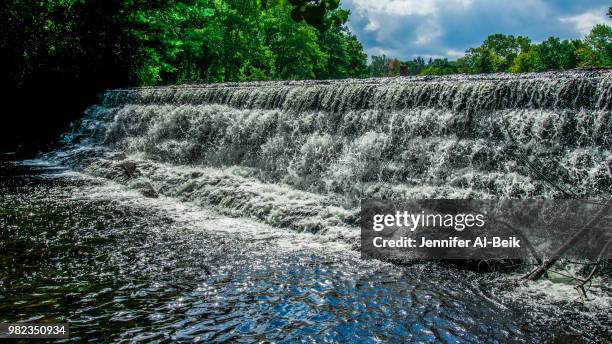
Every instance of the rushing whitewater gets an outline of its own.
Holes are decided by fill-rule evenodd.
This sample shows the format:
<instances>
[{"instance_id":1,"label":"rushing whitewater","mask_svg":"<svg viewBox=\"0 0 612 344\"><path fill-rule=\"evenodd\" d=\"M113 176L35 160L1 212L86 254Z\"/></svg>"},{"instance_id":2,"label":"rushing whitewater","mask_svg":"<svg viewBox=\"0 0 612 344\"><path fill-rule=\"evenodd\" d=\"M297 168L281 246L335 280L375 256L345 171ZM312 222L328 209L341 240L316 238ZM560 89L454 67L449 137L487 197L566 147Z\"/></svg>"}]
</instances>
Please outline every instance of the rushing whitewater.
<instances>
[{"instance_id":1,"label":"rushing whitewater","mask_svg":"<svg viewBox=\"0 0 612 344\"><path fill-rule=\"evenodd\" d=\"M82 122L67 139L78 144L65 161L83 167L87 173L121 181L151 196L162 194L202 204L217 206L227 212L255 217L269 224L314 232L328 231L356 225L359 200L364 198L604 198L610 195L611 180L609 170L612 159L612 71L573 71L540 74L398 78L332 81L253 82L110 90L101 95L100 103L89 108ZM90 147L106 153L92 156Z\"/></svg>"},{"instance_id":2,"label":"rushing whitewater","mask_svg":"<svg viewBox=\"0 0 612 344\"><path fill-rule=\"evenodd\" d=\"M586 71L560 73L303 82L257 82L112 90L105 92L66 136L67 145L36 160L15 162L0 154L0 222L6 254L0 256L8 274L0 283L0 322L70 322L70 341L139 342L218 342L242 340L246 342L504 342L533 343L574 340L597 343L611 335L609 275L595 275L583 294L568 275L585 276L583 265L575 264L537 281L513 282L518 273L485 273L445 267L441 262L419 261L403 264L363 259L355 249L359 244L360 198L610 198L612 71Z\"/></svg>"}]
</instances>

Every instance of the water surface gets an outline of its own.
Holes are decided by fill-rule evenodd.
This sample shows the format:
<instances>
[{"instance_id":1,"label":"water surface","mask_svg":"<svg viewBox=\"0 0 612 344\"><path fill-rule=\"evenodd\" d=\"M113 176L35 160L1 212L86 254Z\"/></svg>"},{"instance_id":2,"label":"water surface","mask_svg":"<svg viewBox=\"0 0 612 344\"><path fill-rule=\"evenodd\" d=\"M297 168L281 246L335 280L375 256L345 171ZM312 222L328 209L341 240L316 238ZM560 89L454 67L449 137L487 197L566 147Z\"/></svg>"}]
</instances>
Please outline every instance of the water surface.
<instances>
[{"instance_id":1,"label":"water surface","mask_svg":"<svg viewBox=\"0 0 612 344\"><path fill-rule=\"evenodd\" d=\"M147 342L210 341L258 342L263 341L292 342L539 342L543 339L570 338L579 333L583 339L597 342L610 337L611 322L609 313L575 304L554 302L526 287L507 287L508 275L473 273L430 263L400 267L376 261L364 261L346 244L323 241L315 235L274 228L246 218L230 218L205 208L167 198L150 199L109 181L88 177L59 167L29 162L17 164L4 161L1 166L0 199L1 253L0 322L29 321L70 322L72 343L87 340Z\"/></svg>"}]
</instances>

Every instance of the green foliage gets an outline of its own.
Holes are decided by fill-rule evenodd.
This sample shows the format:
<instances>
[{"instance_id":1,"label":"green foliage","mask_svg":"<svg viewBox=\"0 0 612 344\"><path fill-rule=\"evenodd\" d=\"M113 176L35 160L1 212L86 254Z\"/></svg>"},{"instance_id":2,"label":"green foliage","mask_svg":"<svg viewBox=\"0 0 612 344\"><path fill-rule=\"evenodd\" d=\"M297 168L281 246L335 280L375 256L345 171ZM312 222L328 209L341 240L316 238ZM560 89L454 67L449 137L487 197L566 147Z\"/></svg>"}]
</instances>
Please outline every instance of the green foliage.
<instances>
[{"instance_id":1,"label":"green foliage","mask_svg":"<svg viewBox=\"0 0 612 344\"><path fill-rule=\"evenodd\" d=\"M265 30L264 35L266 39L265 43L271 51L276 63L271 75L273 78L284 79L311 79L317 77L315 71L324 70L329 57L321 48L318 43L318 38L317 31L308 25L301 24L297 24L289 17L290 9L287 7L276 7L268 10L265 19Z\"/></svg>"},{"instance_id":2,"label":"green foliage","mask_svg":"<svg viewBox=\"0 0 612 344\"><path fill-rule=\"evenodd\" d=\"M298 22L303 21L323 32L328 30L333 27L341 27L348 20L349 12L339 8L340 0L288 0L292 6L291 17Z\"/></svg>"},{"instance_id":3,"label":"green foliage","mask_svg":"<svg viewBox=\"0 0 612 344\"><path fill-rule=\"evenodd\" d=\"M163 83L198 81L218 82L244 80L334 78L364 76L366 64L362 46L343 24L348 19L348 12L340 9L338 0L301 1L271 0L264 1L242 0L185 0L181 1L159 0L135 0L100 2L89 0L24 1L12 0L2 5L3 32L15 32L14 36L2 34L2 51L13 74L6 77L15 84L25 84L30 73L36 74L41 65L54 64L51 69L64 73L100 66L117 69L116 73L106 73L112 80L104 85L153 85ZM78 61L70 61L71 57L78 57Z\"/></svg>"},{"instance_id":4,"label":"green foliage","mask_svg":"<svg viewBox=\"0 0 612 344\"><path fill-rule=\"evenodd\" d=\"M585 67L591 66L598 67L608 67L612 66L612 27L601 24L595 26L589 35L585 38L584 43L581 47L577 49L577 54L580 61L578 65Z\"/></svg>"},{"instance_id":5,"label":"green foliage","mask_svg":"<svg viewBox=\"0 0 612 344\"><path fill-rule=\"evenodd\" d=\"M319 78L328 79L332 79L352 77L365 77L368 75L367 64L367 56L363 51L363 47L355 35L351 34L347 28L343 27L334 27L319 35L318 43L322 51L329 57L321 70L316 71Z\"/></svg>"},{"instance_id":6,"label":"green foliage","mask_svg":"<svg viewBox=\"0 0 612 344\"><path fill-rule=\"evenodd\" d=\"M147 32L146 37L156 41L155 45L165 49L145 50L143 56L137 60L140 64L138 79L142 84L185 82L197 80L212 82L276 79L305 79L351 77L363 76L366 65L362 46L342 23L333 18L349 13L338 9L339 4L333 1L309 2L305 6L307 15L296 19L295 8L304 8L295 1L273 0L264 1L242 0L223 1L203 0L192 0L187 3L178 3L154 17L164 21L164 25L151 27L157 34ZM312 6L324 6L321 22L312 20ZM138 45L146 48L148 41L140 41ZM152 73L159 71L158 75L146 75Z\"/></svg>"},{"instance_id":7,"label":"green foliage","mask_svg":"<svg viewBox=\"0 0 612 344\"><path fill-rule=\"evenodd\" d=\"M409 61L405 61L404 64L406 67L406 69L407 75L415 76L413 75L419 75L424 68L425 70L425 62L423 58L422 57L418 57L414 59Z\"/></svg>"},{"instance_id":8,"label":"green foliage","mask_svg":"<svg viewBox=\"0 0 612 344\"><path fill-rule=\"evenodd\" d=\"M467 52L466 56L461 60L465 64L469 73L491 73L499 71L504 62L502 57L497 54L489 48L483 46L483 47L474 48L470 48Z\"/></svg>"},{"instance_id":9,"label":"green foliage","mask_svg":"<svg viewBox=\"0 0 612 344\"><path fill-rule=\"evenodd\" d=\"M535 71L564 70L577 67L576 49L582 44L578 41L570 41L566 40L562 41L554 37L552 37L535 47L537 63Z\"/></svg>"},{"instance_id":10,"label":"green foliage","mask_svg":"<svg viewBox=\"0 0 612 344\"><path fill-rule=\"evenodd\" d=\"M78 118L86 106L96 100L94 95L107 88L194 82L216 82L253 80L363 77L367 74L366 58L361 45L344 25L349 13L339 8L339 1L232 0L6 0L0 3L0 65L0 82L8 91L7 98L26 115L20 117L14 127L5 126L0 134L0 146L12 147L24 142L39 140L49 142L63 132L67 121ZM291 18L293 11L299 12L299 22Z\"/></svg>"},{"instance_id":11,"label":"green foliage","mask_svg":"<svg viewBox=\"0 0 612 344\"><path fill-rule=\"evenodd\" d=\"M515 73L526 72L540 70L538 56L538 50L534 48L528 50L522 51L513 62L509 70L510 72Z\"/></svg>"},{"instance_id":12,"label":"green foliage","mask_svg":"<svg viewBox=\"0 0 612 344\"><path fill-rule=\"evenodd\" d=\"M519 36L515 38L513 35L494 34L487 37L482 46L468 49L466 56L462 59L462 63L467 67L466 72L473 73L487 73L507 71L510 67L517 56L523 51L529 49L530 42L529 38Z\"/></svg>"},{"instance_id":13,"label":"green foliage","mask_svg":"<svg viewBox=\"0 0 612 344\"><path fill-rule=\"evenodd\" d=\"M531 44L529 38L508 36L497 34L489 36L481 47L469 49L465 59L469 67L467 72L474 73L501 72L536 72L556 70L566 70L579 67L612 67L612 28L606 25L598 25L593 28L591 33L582 41L578 40L561 40L555 37L551 37L539 44Z\"/></svg>"},{"instance_id":14,"label":"green foliage","mask_svg":"<svg viewBox=\"0 0 612 344\"><path fill-rule=\"evenodd\" d=\"M370 76L378 77L391 76L390 69L390 64L395 59L390 59L384 54L379 56L373 55L371 58L372 60L368 68Z\"/></svg>"},{"instance_id":15,"label":"green foliage","mask_svg":"<svg viewBox=\"0 0 612 344\"><path fill-rule=\"evenodd\" d=\"M448 61L447 59L435 59L425 68L419 73L422 75L439 75L456 74L458 71L457 67L457 63L452 61Z\"/></svg>"},{"instance_id":16,"label":"green foliage","mask_svg":"<svg viewBox=\"0 0 612 344\"><path fill-rule=\"evenodd\" d=\"M386 75L388 63L389 61L385 54L379 56L375 55L371 56L371 61L368 67L369 72L370 76L377 77L385 76Z\"/></svg>"}]
</instances>

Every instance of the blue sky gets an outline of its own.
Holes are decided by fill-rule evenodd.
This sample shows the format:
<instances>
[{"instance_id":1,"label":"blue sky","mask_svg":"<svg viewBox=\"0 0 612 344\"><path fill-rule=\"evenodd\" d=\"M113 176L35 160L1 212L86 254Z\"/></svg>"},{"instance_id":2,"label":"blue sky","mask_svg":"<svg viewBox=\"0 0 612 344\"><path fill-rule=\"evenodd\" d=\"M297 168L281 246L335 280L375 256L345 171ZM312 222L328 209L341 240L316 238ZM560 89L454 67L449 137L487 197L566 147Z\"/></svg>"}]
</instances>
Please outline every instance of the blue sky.
<instances>
[{"instance_id":1,"label":"blue sky","mask_svg":"<svg viewBox=\"0 0 612 344\"><path fill-rule=\"evenodd\" d=\"M405 60L418 56L431 57L445 57L453 60L461 56L467 48L478 46L489 34L498 33L529 36L534 42L539 42L551 36L556 36L565 39L584 37L596 23L612 24L612 20L605 15L608 7L612 6L612 0L409 0L342 0L342 7L350 9L351 13L348 25L362 43L368 55L377 55L382 53Z\"/></svg>"}]
</instances>

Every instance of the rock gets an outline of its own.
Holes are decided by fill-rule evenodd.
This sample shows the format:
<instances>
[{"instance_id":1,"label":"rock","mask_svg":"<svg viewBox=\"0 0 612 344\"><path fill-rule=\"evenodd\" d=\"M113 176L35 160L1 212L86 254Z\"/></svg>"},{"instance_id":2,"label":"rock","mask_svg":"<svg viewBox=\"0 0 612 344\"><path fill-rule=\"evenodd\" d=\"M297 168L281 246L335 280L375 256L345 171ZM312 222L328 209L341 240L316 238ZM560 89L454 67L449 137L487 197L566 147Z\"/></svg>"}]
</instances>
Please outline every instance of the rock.
<instances>
[{"instance_id":1,"label":"rock","mask_svg":"<svg viewBox=\"0 0 612 344\"><path fill-rule=\"evenodd\" d=\"M159 195L155 189L150 185L147 186L149 187L145 187L139 190L142 195L149 198L158 198L159 196Z\"/></svg>"},{"instance_id":2,"label":"rock","mask_svg":"<svg viewBox=\"0 0 612 344\"><path fill-rule=\"evenodd\" d=\"M118 166L122 168L124 172L128 177L128 178L132 178L136 173L137 172L136 165L134 162L130 161L125 161L121 163Z\"/></svg>"},{"instance_id":3,"label":"rock","mask_svg":"<svg viewBox=\"0 0 612 344\"><path fill-rule=\"evenodd\" d=\"M109 159L110 160L112 160L119 161L127 159L127 155L123 152L112 155Z\"/></svg>"},{"instance_id":4,"label":"rock","mask_svg":"<svg viewBox=\"0 0 612 344\"><path fill-rule=\"evenodd\" d=\"M132 188L136 190L141 194L146 197L151 198L157 198L159 197L159 193L157 192L153 186L149 181L138 178L133 181L129 183L130 188Z\"/></svg>"}]
</instances>

